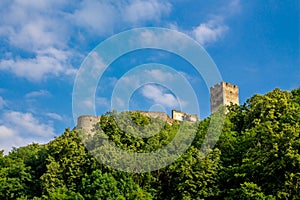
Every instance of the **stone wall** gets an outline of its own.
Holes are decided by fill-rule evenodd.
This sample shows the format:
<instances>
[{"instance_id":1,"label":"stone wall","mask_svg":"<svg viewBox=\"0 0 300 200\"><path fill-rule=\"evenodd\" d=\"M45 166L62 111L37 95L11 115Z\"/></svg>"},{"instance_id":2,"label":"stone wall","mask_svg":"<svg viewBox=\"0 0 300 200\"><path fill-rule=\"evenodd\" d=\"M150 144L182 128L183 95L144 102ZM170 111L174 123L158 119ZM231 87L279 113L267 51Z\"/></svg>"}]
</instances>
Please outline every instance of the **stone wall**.
<instances>
[{"instance_id":1,"label":"stone wall","mask_svg":"<svg viewBox=\"0 0 300 200\"><path fill-rule=\"evenodd\" d=\"M139 111L132 111L134 112L138 112L144 115L145 116L155 118L157 118L164 121L169 122L167 123L171 124L173 123L173 119L171 119L167 113L163 112L147 111L141 111L137 110Z\"/></svg>"},{"instance_id":2,"label":"stone wall","mask_svg":"<svg viewBox=\"0 0 300 200\"><path fill-rule=\"evenodd\" d=\"M180 111L172 110L172 118L170 118L168 114L164 112L144 111L131 111L134 112L138 112L145 116L159 119L167 122L171 125L175 120L179 121L183 121L194 122L198 121L198 115L188 114ZM76 129L80 130L84 130L87 134L93 134L95 130L95 126L100 120L100 116L83 115L83 116L78 117L77 122Z\"/></svg>"},{"instance_id":3,"label":"stone wall","mask_svg":"<svg viewBox=\"0 0 300 200\"><path fill-rule=\"evenodd\" d=\"M210 105L211 113L215 112L221 104L222 105L230 105L230 103L237 104L239 104L239 97L238 90L238 86L229 83L223 82L222 82L215 85L210 88Z\"/></svg>"},{"instance_id":4,"label":"stone wall","mask_svg":"<svg viewBox=\"0 0 300 200\"><path fill-rule=\"evenodd\" d=\"M211 113L217 110L220 105L230 105L231 103L239 105L239 95L238 86L226 82L222 82L215 85L210 88L210 105ZM181 121L185 121L194 122L198 121L198 116L195 114L190 114L186 113L176 110L172 110L172 118L168 117L170 116L164 112L144 111L132 111L134 112L138 112L148 117L157 118L167 122L171 124L174 120ZM92 134L94 131L94 126L100 121L100 117L88 115L85 115L78 117L76 129L80 129L85 130L87 134Z\"/></svg>"},{"instance_id":5,"label":"stone wall","mask_svg":"<svg viewBox=\"0 0 300 200\"><path fill-rule=\"evenodd\" d=\"M224 91L223 89L224 95L224 105L230 105L230 103L236 104L239 105L239 101L238 86L227 83L224 83L223 81L223 85Z\"/></svg>"},{"instance_id":6,"label":"stone wall","mask_svg":"<svg viewBox=\"0 0 300 200\"><path fill-rule=\"evenodd\" d=\"M88 134L93 134L95 130L95 125L100 121L100 117L96 116L86 115L84 115L79 117L78 116L76 129L83 130Z\"/></svg>"},{"instance_id":7,"label":"stone wall","mask_svg":"<svg viewBox=\"0 0 300 200\"><path fill-rule=\"evenodd\" d=\"M172 110L172 119L174 120L181 121L185 121L194 122L198 121L198 116L195 114L187 114L187 113L176 110Z\"/></svg>"},{"instance_id":8,"label":"stone wall","mask_svg":"<svg viewBox=\"0 0 300 200\"><path fill-rule=\"evenodd\" d=\"M161 112L147 111L135 111L133 112L138 112L144 115L145 116L154 118L158 118L162 120L167 121L167 120L169 117L165 112Z\"/></svg>"}]
</instances>

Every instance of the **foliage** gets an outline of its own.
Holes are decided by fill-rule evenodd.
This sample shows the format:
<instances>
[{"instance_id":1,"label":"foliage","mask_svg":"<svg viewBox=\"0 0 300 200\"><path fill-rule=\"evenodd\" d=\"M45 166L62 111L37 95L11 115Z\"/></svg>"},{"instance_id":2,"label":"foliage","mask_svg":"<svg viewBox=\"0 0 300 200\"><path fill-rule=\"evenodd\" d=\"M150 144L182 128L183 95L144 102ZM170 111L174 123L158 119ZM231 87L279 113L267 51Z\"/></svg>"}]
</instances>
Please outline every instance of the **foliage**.
<instances>
[{"instance_id":1,"label":"foliage","mask_svg":"<svg viewBox=\"0 0 300 200\"><path fill-rule=\"evenodd\" d=\"M45 145L33 144L13 150L6 156L0 150L0 199L6 200L11 199L106 199L300 199L300 93L300 87L290 92L276 89L264 95L255 95L249 99L242 106L232 105L227 107L228 111L225 120L213 125L209 124L217 115L205 119L196 124L180 123L176 122L169 124L161 120L147 117L137 112L109 112L101 116L101 122L95 126L97 132L93 135L87 135L81 131L66 129L63 134ZM119 148L131 152L150 152L163 148L175 139L174 149L187 141L189 133L195 131L195 139L189 148L172 164L164 168L152 172L132 174L116 170L104 164L104 158L94 157L92 153L96 153L103 150L109 140ZM222 132L219 138L214 134L222 123ZM181 132L184 133L178 142L175 136ZM208 140L206 136L210 130L213 135ZM205 152L199 151L202 146L205 141ZM110 157L110 163L117 162ZM215 148L209 148L216 142Z\"/></svg>"}]
</instances>

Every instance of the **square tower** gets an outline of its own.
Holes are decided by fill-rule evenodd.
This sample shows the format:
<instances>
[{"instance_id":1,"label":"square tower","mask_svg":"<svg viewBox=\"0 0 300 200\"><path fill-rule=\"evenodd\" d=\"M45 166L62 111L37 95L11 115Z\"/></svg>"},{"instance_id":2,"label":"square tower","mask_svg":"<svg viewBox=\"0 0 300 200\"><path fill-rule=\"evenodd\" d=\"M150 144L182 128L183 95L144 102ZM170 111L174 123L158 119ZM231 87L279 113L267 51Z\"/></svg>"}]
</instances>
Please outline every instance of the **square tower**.
<instances>
[{"instance_id":1,"label":"square tower","mask_svg":"<svg viewBox=\"0 0 300 200\"><path fill-rule=\"evenodd\" d=\"M238 86L226 82L222 82L215 85L210 88L210 105L211 113L215 112L221 104L222 105L230 105L231 103L239 105L239 101Z\"/></svg>"}]
</instances>

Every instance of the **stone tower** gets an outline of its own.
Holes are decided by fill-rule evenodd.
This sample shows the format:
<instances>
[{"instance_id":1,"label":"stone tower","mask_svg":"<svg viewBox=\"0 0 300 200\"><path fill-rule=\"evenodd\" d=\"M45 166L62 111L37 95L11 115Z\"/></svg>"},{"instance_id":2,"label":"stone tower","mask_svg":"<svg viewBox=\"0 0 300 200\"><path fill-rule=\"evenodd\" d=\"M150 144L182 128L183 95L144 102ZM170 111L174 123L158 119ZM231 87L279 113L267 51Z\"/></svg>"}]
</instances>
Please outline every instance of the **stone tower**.
<instances>
[{"instance_id":1,"label":"stone tower","mask_svg":"<svg viewBox=\"0 0 300 200\"><path fill-rule=\"evenodd\" d=\"M215 112L221 104L222 105L230 105L230 103L236 104L239 105L239 101L238 86L230 84L231 83L222 82L215 85L210 88L210 105L211 113Z\"/></svg>"},{"instance_id":2,"label":"stone tower","mask_svg":"<svg viewBox=\"0 0 300 200\"><path fill-rule=\"evenodd\" d=\"M83 130L88 134L93 134L95 131L95 125L100 121L100 117L96 116L87 115L83 115L83 116L78 117L77 122L77 126L75 127L79 130Z\"/></svg>"}]
</instances>

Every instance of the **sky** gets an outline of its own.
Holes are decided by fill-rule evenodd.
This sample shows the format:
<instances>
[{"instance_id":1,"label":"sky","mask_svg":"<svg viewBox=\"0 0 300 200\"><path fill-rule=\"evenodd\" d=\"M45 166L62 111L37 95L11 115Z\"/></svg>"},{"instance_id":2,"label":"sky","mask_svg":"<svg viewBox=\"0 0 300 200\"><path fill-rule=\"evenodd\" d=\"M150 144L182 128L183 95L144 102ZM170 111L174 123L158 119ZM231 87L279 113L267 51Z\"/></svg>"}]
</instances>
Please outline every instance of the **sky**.
<instances>
[{"instance_id":1,"label":"sky","mask_svg":"<svg viewBox=\"0 0 300 200\"><path fill-rule=\"evenodd\" d=\"M299 12L300 4L298 0L254 0L250 1L234 0L168 0L164 1L154 0L121 0L117 1L77 0L72 1L0 0L0 148L8 152L13 147L20 147L34 142L46 143L55 137L62 134L66 127L74 128L72 105L72 96L74 83L77 74L85 59L97 45L114 35L133 28L150 27L160 27L178 31L187 35L199 43L206 51L216 65L224 81L238 85L241 105L254 94L264 94L276 88L291 90L300 87L300 61ZM190 83L198 101L200 111L196 114L202 119L209 116L209 90L203 78L185 59L166 51L151 49L142 49L121 56L108 66L99 81L95 95L96 114L100 115L111 109L111 99L113 91L120 79L133 84L142 79L141 76L136 77L127 72L142 64L155 62L170 66ZM172 109L185 109L189 103L183 99L179 100L173 90L158 84L139 85L128 101L128 109L153 110L164 111L169 114ZM153 68L143 72L157 80L173 79L172 73ZM87 100L85 107L94 106Z\"/></svg>"}]
</instances>

